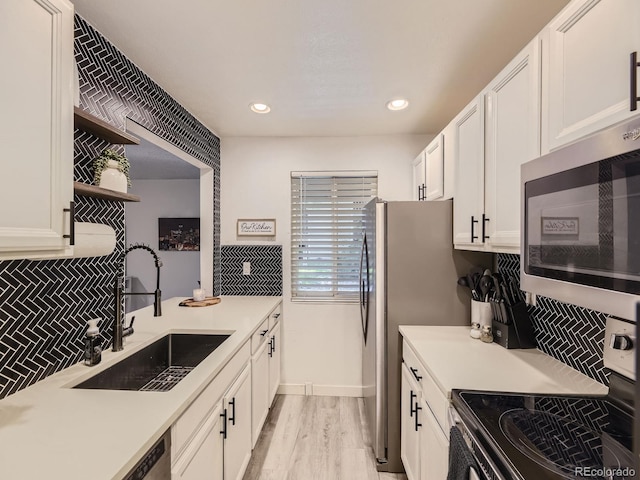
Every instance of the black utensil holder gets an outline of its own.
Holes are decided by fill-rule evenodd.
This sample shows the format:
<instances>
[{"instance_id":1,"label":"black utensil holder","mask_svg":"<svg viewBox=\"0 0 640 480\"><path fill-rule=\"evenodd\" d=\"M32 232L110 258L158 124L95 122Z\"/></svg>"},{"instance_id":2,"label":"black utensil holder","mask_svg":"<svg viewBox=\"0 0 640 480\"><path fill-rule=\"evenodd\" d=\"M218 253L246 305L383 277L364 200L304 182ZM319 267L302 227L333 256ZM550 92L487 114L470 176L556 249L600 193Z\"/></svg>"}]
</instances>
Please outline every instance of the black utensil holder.
<instances>
[{"instance_id":1,"label":"black utensil holder","mask_svg":"<svg viewBox=\"0 0 640 480\"><path fill-rule=\"evenodd\" d=\"M530 317L528 313L526 304L523 302L519 302L513 305L506 305L511 321L508 325L494 320L492 323L494 342L508 349L521 348L521 349L536 348L535 336Z\"/></svg>"}]
</instances>

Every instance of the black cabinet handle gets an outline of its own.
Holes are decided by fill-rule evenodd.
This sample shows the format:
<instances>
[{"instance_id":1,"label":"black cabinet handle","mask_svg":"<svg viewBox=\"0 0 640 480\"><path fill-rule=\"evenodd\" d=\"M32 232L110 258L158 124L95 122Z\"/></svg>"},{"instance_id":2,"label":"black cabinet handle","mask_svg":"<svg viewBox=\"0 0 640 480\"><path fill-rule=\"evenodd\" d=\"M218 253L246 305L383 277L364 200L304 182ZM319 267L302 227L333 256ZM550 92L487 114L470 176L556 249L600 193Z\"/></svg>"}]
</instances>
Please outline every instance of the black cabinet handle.
<instances>
[{"instance_id":1,"label":"black cabinet handle","mask_svg":"<svg viewBox=\"0 0 640 480\"><path fill-rule=\"evenodd\" d=\"M414 411L414 399L418 398L417 397L416 393L412 392L414 391L412 389L410 392L410 417L413 417Z\"/></svg>"},{"instance_id":2,"label":"black cabinet handle","mask_svg":"<svg viewBox=\"0 0 640 480\"><path fill-rule=\"evenodd\" d=\"M278 319L281 315L281 313L275 313L274 315L273 313L273 318L276 319Z\"/></svg>"},{"instance_id":3,"label":"black cabinet handle","mask_svg":"<svg viewBox=\"0 0 640 480\"><path fill-rule=\"evenodd\" d=\"M64 212L69 212L70 227L69 231L71 232L67 235L65 233L62 238L66 238L70 239L69 243L71 246L75 245L75 202L70 200L69 204L69 208L63 209Z\"/></svg>"},{"instance_id":4,"label":"black cabinet handle","mask_svg":"<svg viewBox=\"0 0 640 480\"><path fill-rule=\"evenodd\" d=\"M267 334L268 330L264 330L260 332L260 336L263 337Z\"/></svg>"},{"instance_id":5,"label":"black cabinet handle","mask_svg":"<svg viewBox=\"0 0 640 480\"><path fill-rule=\"evenodd\" d=\"M422 200L422 185L418 185L418 201Z\"/></svg>"},{"instance_id":6,"label":"black cabinet handle","mask_svg":"<svg viewBox=\"0 0 640 480\"><path fill-rule=\"evenodd\" d=\"M230 417L229 416L229 420L233 426L234 424L235 426L236 411L235 407L236 401L235 396L230 402L229 400L229 404L232 408L232 413Z\"/></svg>"},{"instance_id":7,"label":"black cabinet handle","mask_svg":"<svg viewBox=\"0 0 640 480\"><path fill-rule=\"evenodd\" d=\"M491 237L485 234L486 230L486 223L490 220L483 212L482 217L482 242L485 242L487 238L488 239Z\"/></svg>"},{"instance_id":8,"label":"black cabinet handle","mask_svg":"<svg viewBox=\"0 0 640 480\"><path fill-rule=\"evenodd\" d=\"M419 381L423 378L417 374L418 370L418 369L411 367L410 366L410 370L416 380Z\"/></svg>"},{"instance_id":9,"label":"black cabinet handle","mask_svg":"<svg viewBox=\"0 0 640 480\"><path fill-rule=\"evenodd\" d=\"M415 430L417 433L418 429L423 425L420 423L419 422L418 415L420 410L422 410L422 407L419 407L417 402L416 401L415 408L415 418L414 416L415 424Z\"/></svg>"},{"instance_id":10,"label":"black cabinet handle","mask_svg":"<svg viewBox=\"0 0 640 480\"><path fill-rule=\"evenodd\" d=\"M225 408L223 412L220 416L223 420L223 426L221 431L219 433L223 435L223 439L227 439L227 411Z\"/></svg>"},{"instance_id":11,"label":"black cabinet handle","mask_svg":"<svg viewBox=\"0 0 640 480\"><path fill-rule=\"evenodd\" d=\"M477 235L474 235L475 224L479 222L478 221L477 219L476 221L474 216L471 216L471 243L474 243L474 239L475 240L479 238Z\"/></svg>"},{"instance_id":12,"label":"black cabinet handle","mask_svg":"<svg viewBox=\"0 0 640 480\"><path fill-rule=\"evenodd\" d=\"M637 110L638 102L640 98L637 91L637 83L638 77L637 75L638 67L640 67L640 63L638 61L638 57L637 52L632 52L630 56L630 111L634 111Z\"/></svg>"},{"instance_id":13,"label":"black cabinet handle","mask_svg":"<svg viewBox=\"0 0 640 480\"><path fill-rule=\"evenodd\" d=\"M268 356L271 357L273 356L274 348L273 339L275 338L272 336L269 341L269 347Z\"/></svg>"}]
</instances>

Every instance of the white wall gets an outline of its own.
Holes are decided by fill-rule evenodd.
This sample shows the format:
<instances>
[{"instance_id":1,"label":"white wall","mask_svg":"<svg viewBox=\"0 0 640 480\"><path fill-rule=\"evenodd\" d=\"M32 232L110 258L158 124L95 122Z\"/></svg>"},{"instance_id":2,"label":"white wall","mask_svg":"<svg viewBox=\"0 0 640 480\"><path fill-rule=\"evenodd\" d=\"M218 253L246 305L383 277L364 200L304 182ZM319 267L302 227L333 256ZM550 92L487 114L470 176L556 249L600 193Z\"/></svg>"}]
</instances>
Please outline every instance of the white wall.
<instances>
[{"instance_id":1,"label":"white wall","mask_svg":"<svg viewBox=\"0 0 640 480\"><path fill-rule=\"evenodd\" d=\"M411 162L433 137L425 135L403 135L398 136L346 137L239 137L223 138L221 144L221 241L223 245L240 244L274 243L283 245L283 308L282 391L303 393L304 383L312 383L314 394L361 395L361 330L358 304L303 304L290 302L290 171L353 170L377 170L379 179L379 196L387 200L410 200L412 193L412 173ZM277 237L271 241L241 240L234 234L237 218L275 218Z\"/></svg>"},{"instance_id":2,"label":"white wall","mask_svg":"<svg viewBox=\"0 0 640 480\"><path fill-rule=\"evenodd\" d=\"M200 180L173 180L134 180L130 192L140 196L142 201L138 203L126 203L125 211L126 244L143 243L150 245L158 254L163 262L160 271L162 298L166 299L176 296L191 296L193 289L197 287L197 282L200 278L200 252L171 252L158 250L158 217L200 217ZM127 255L127 276L137 276L147 291L155 291L156 271L152 257L146 251L134 251ZM132 297L130 305L132 309L153 303L153 299L144 297L140 298ZM144 300L143 304L137 300Z\"/></svg>"}]
</instances>

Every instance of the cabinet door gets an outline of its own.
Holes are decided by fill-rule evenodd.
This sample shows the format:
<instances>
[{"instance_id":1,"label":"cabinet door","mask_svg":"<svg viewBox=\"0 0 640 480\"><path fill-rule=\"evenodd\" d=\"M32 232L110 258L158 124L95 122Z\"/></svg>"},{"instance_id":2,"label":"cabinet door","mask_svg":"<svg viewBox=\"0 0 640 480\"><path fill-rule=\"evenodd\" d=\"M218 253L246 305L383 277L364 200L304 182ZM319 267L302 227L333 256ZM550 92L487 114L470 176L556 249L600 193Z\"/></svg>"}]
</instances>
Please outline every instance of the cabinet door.
<instances>
[{"instance_id":1,"label":"cabinet door","mask_svg":"<svg viewBox=\"0 0 640 480\"><path fill-rule=\"evenodd\" d=\"M426 200L435 200L443 197L444 191L444 138L443 134L439 134L425 149L426 180L426 187L424 195Z\"/></svg>"},{"instance_id":2,"label":"cabinet door","mask_svg":"<svg viewBox=\"0 0 640 480\"><path fill-rule=\"evenodd\" d=\"M269 406L272 403L280 384L281 374L281 348L282 344L281 339L281 322L278 322L273 329L270 336L269 359Z\"/></svg>"},{"instance_id":3,"label":"cabinet door","mask_svg":"<svg viewBox=\"0 0 640 480\"><path fill-rule=\"evenodd\" d=\"M222 428L221 407L219 406L212 413L202 427L196 436L173 466L171 478L174 480L200 480L204 479L213 480L223 480L223 439L221 433Z\"/></svg>"},{"instance_id":4,"label":"cabinet door","mask_svg":"<svg viewBox=\"0 0 640 480\"><path fill-rule=\"evenodd\" d=\"M553 20L544 31L543 68L543 91L545 95L543 103L543 153L551 150L639 113L630 110L630 53L640 50L640 3L636 0L575 0Z\"/></svg>"},{"instance_id":5,"label":"cabinet door","mask_svg":"<svg viewBox=\"0 0 640 480\"><path fill-rule=\"evenodd\" d=\"M73 198L73 5L65 0L3 0L0 4L0 18L4 19L0 34L0 57L5 74L0 76L0 143L2 147L2 174L0 178L0 258L33 258L63 254L70 241L63 236L70 233L70 214L65 212Z\"/></svg>"},{"instance_id":6,"label":"cabinet door","mask_svg":"<svg viewBox=\"0 0 640 480\"><path fill-rule=\"evenodd\" d=\"M401 392L401 459L405 469L408 480L420 480L420 432L422 415L420 403L420 391L404 361L402 367Z\"/></svg>"},{"instance_id":7,"label":"cabinet door","mask_svg":"<svg viewBox=\"0 0 640 480\"><path fill-rule=\"evenodd\" d=\"M413 191L412 198L416 200L425 200L426 171L425 162L425 151L423 151L412 161L413 179Z\"/></svg>"},{"instance_id":8,"label":"cabinet door","mask_svg":"<svg viewBox=\"0 0 640 480\"><path fill-rule=\"evenodd\" d=\"M224 396L223 403L223 415L226 415L226 436L224 443L224 480L240 480L243 476L250 459L252 446L251 419L251 368L248 364Z\"/></svg>"},{"instance_id":9,"label":"cabinet door","mask_svg":"<svg viewBox=\"0 0 640 480\"><path fill-rule=\"evenodd\" d=\"M422 412L421 420L423 424L420 433L421 480L446 480L448 472L448 459L449 441L440 427L428 404L422 399Z\"/></svg>"},{"instance_id":10,"label":"cabinet door","mask_svg":"<svg viewBox=\"0 0 640 480\"><path fill-rule=\"evenodd\" d=\"M458 247L483 247L482 232L482 215L484 211L484 95L480 94L454 119L454 125L456 165L456 181L454 201L454 244Z\"/></svg>"},{"instance_id":11,"label":"cabinet door","mask_svg":"<svg viewBox=\"0 0 640 480\"><path fill-rule=\"evenodd\" d=\"M269 342L264 342L259 349L252 357L252 369L251 373L252 395L252 446L255 446L269 411L270 400L269 393L269 359L268 352Z\"/></svg>"},{"instance_id":12,"label":"cabinet door","mask_svg":"<svg viewBox=\"0 0 640 480\"><path fill-rule=\"evenodd\" d=\"M540 83L539 40L536 38L521 52L512 61L489 85L486 92L486 137L485 172L485 211L486 229L489 237L486 241L494 252L498 250L509 253L519 253L520 239L520 168L522 164L540 155Z\"/></svg>"}]
</instances>

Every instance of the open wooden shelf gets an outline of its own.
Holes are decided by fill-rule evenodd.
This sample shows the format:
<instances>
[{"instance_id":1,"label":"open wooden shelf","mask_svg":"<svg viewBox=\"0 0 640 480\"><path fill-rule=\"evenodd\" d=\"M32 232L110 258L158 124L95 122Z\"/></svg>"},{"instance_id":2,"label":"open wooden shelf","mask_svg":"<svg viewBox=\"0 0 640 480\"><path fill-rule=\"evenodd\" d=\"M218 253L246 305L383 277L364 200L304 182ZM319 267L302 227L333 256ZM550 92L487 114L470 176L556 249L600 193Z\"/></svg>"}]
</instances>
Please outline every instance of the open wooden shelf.
<instances>
[{"instance_id":1,"label":"open wooden shelf","mask_svg":"<svg viewBox=\"0 0 640 480\"><path fill-rule=\"evenodd\" d=\"M89 113L77 107L74 107L74 126L79 129L83 130L107 141L113 144L131 144L136 145L140 143L138 138L113 126Z\"/></svg>"},{"instance_id":2,"label":"open wooden shelf","mask_svg":"<svg viewBox=\"0 0 640 480\"><path fill-rule=\"evenodd\" d=\"M96 186L78 182L74 182L74 193L78 195L122 202L140 202L140 197L136 195L114 191Z\"/></svg>"}]
</instances>

